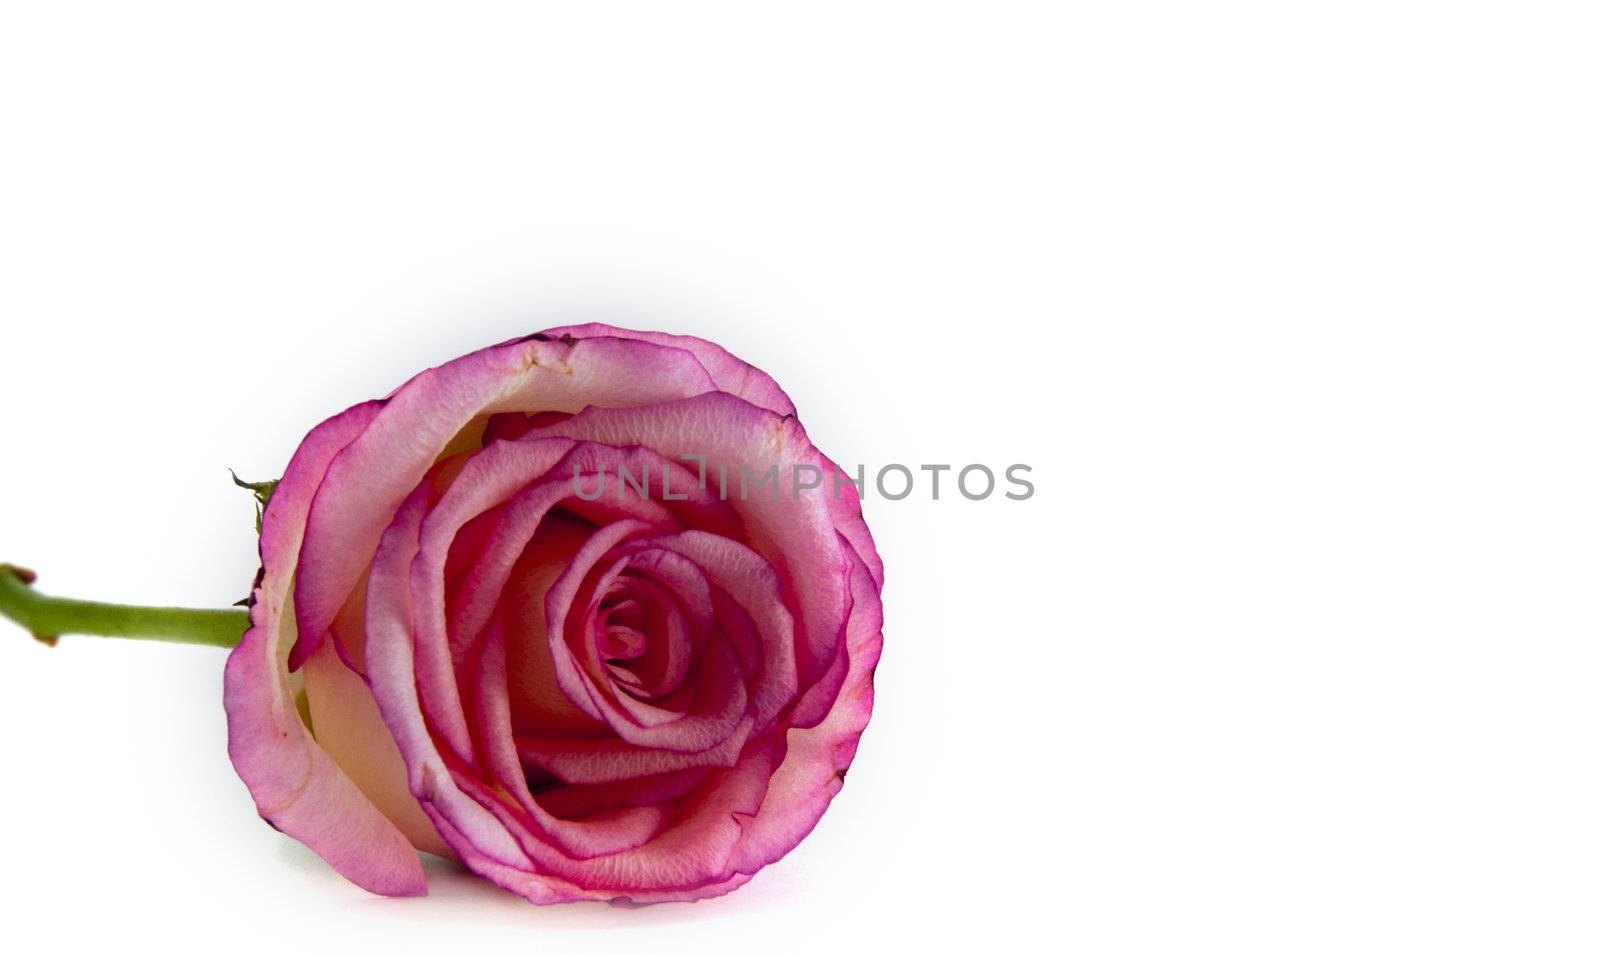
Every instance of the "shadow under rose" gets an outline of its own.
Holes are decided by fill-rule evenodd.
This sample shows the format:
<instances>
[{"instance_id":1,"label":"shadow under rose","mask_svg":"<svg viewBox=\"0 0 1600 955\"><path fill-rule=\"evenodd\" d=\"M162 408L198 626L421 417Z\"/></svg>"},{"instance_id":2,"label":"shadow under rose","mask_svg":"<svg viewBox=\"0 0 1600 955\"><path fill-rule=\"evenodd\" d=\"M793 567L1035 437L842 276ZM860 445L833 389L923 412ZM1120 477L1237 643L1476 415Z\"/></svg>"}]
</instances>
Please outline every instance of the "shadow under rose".
<instances>
[{"instance_id":1,"label":"shadow under rose","mask_svg":"<svg viewBox=\"0 0 1600 955\"><path fill-rule=\"evenodd\" d=\"M322 860L298 842L285 839L278 856L305 877L324 880L331 889L339 885L349 890L364 908L381 905L388 916L430 923L459 923L521 925L533 923L552 928L610 930L640 928L706 920L761 909L790 893L788 882L781 872L765 870L749 883L729 895L697 902L631 903L579 902L538 906L472 873L458 862L425 853L421 857L428 885L428 895L414 898L388 898L367 894L345 881Z\"/></svg>"}]
</instances>

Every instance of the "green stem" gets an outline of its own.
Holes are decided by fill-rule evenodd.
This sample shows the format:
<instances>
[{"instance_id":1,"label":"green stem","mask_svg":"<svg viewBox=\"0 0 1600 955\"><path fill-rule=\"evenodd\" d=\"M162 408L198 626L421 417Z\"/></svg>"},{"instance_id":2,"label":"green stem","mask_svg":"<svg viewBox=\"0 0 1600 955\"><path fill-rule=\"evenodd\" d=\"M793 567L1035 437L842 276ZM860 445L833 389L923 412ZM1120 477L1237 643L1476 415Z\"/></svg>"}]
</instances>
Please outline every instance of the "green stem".
<instances>
[{"instance_id":1,"label":"green stem","mask_svg":"<svg viewBox=\"0 0 1600 955\"><path fill-rule=\"evenodd\" d=\"M248 611L240 609L202 609L134 606L46 596L32 589L33 572L0 562L0 615L16 621L41 641L53 645L61 634L81 634L229 647L237 645L248 625Z\"/></svg>"}]
</instances>

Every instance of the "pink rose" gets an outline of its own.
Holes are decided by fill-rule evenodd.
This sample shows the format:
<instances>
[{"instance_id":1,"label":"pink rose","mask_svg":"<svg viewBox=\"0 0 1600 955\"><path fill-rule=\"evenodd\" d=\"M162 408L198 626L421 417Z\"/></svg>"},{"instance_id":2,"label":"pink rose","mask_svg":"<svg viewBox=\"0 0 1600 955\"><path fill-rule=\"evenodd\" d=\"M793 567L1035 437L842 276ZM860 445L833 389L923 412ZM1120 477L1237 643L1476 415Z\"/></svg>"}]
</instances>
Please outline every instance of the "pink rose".
<instances>
[{"instance_id":1,"label":"pink rose","mask_svg":"<svg viewBox=\"0 0 1600 955\"><path fill-rule=\"evenodd\" d=\"M881 649L881 566L852 485L811 445L785 393L765 374L701 339L591 325L559 328L485 349L419 374L386 398L357 405L314 428L295 453L265 512L250 628L227 662L225 695L231 758L266 821L306 844L352 881L374 892L401 896L426 890L416 849L452 857L503 887L540 903L582 899L689 900L725 894L789 851L810 831L842 783L872 709L872 674ZM741 465L752 477L741 500Z\"/></svg>"}]
</instances>

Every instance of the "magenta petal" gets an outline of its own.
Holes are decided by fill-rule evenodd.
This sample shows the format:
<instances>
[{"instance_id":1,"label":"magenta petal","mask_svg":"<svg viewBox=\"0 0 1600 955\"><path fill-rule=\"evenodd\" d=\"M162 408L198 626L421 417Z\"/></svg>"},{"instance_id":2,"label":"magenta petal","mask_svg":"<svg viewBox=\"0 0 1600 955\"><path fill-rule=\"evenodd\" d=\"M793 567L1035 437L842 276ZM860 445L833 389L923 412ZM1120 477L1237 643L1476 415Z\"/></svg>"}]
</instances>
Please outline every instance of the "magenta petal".
<instances>
[{"instance_id":1,"label":"magenta petal","mask_svg":"<svg viewBox=\"0 0 1600 955\"><path fill-rule=\"evenodd\" d=\"M490 854L477 850L472 844L469 836L454 826L444 812L429 804L424 804L424 808L440 833L451 845L463 847L457 850L463 862L474 872L504 889L538 904L551 904L582 900L605 900L611 897L610 892L585 890L565 881L544 875L536 875L529 871L505 863Z\"/></svg>"},{"instance_id":2,"label":"magenta petal","mask_svg":"<svg viewBox=\"0 0 1600 955\"><path fill-rule=\"evenodd\" d=\"M413 572L414 578L427 578L429 588L442 588L446 557L454 537L462 527L493 507L501 507L463 581L447 622L441 615L427 622L441 638L447 631L450 643L458 652L481 632L491 616L513 568L546 514L569 490L559 481L530 485L563 460L573 444L567 440L497 442L474 457L423 524L423 558ZM428 596L439 615L445 613L443 589Z\"/></svg>"},{"instance_id":3,"label":"magenta petal","mask_svg":"<svg viewBox=\"0 0 1600 955\"><path fill-rule=\"evenodd\" d=\"M758 813L748 822L735 861L735 869L749 873L782 857L809 833L841 786L873 707L873 675L881 652L883 615L877 587L864 561L853 559L851 582L855 600L847 634L848 674L828 716L814 727L787 731L788 750L782 763L773 776Z\"/></svg>"},{"instance_id":4,"label":"magenta petal","mask_svg":"<svg viewBox=\"0 0 1600 955\"><path fill-rule=\"evenodd\" d=\"M636 746L689 753L705 751L721 744L740 726L748 698L733 651L720 642L708 647L701 662L700 675L693 687L686 687L682 699L693 698L693 707L680 718L669 721L640 719L632 702L624 703L610 683L587 624L604 587L592 578L597 563L620 544L649 530L637 522L621 522L599 529L575 555L572 562L551 587L546 598L548 637L557 680L566 695L592 716L604 721L623 741ZM616 577L620 563L600 575Z\"/></svg>"},{"instance_id":5,"label":"magenta petal","mask_svg":"<svg viewBox=\"0 0 1600 955\"><path fill-rule=\"evenodd\" d=\"M621 521L599 529L585 541L550 587L545 598L546 633L556 682L568 699L591 718L608 722L617 730L614 715L609 719L598 689L579 665L566 641L566 624L570 615L584 613L586 608L573 605L594 566L613 548L630 537L649 532L649 526L637 521Z\"/></svg>"},{"instance_id":6,"label":"magenta petal","mask_svg":"<svg viewBox=\"0 0 1600 955\"><path fill-rule=\"evenodd\" d=\"M521 759L551 773L563 781L580 784L602 784L620 782L638 777L698 768L734 766L749 735L752 723L747 717L723 743L710 750L687 753L637 747L619 739L585 740L517 738L516 745Z\"/></svg>"},{"instance_id":7,"label":"magenta petal","mask_svg":"<svg viewBox=\"0 0 1600 955\"><path fill-rule=\"evenodd\" d=\"M538 795L538 801L549 811L561 816L577 816L623 806L649 806L672 803L689 793L706 778L708 769L698 768L663 773L628 779L614 783L583 785L568 784L555 787Z\"/></svg>"},{"instance_id":8,"label":"magenta petal","mask_svg":"<svg viewBox=\"0 0 1600 955\"><path fill-rule=\"evenodd\" d=\"M449 547L458 530L473 517L515 493L531 477L542 475L569 451L572 443L560 439L522 442L500 442L469 460L431 511L425 515L419 533L419 551L409 570L417 679L423 707L433 727L463 759L471 758L472 744L456 681L451 634L447 632L444 573ZM548 496L529 514L534 523L556 499ZM514 553L507 558L505 572L515 557ZM491 543L487 548L491 553L501 551ZM465 642L471 634L457 633Z\"/></svg>"},{"instance_id":9,"label":"magenta petal","mask_svg":"<svg viewBox=\"0 0 1600 955\"><path fill-rule=\"evenodd\" d=\"M556 875L581 885L603 885L616 894L639 901L689 898L703 888L729 881L736 873L736 863L746 821L761 805L774 769L783 758L784 743L775 735L749 743L735 767L714 771L684 804L674 824L640 848L588 860L541 859Z\"/></svg>"},{"instance_id":10,"label":"magenta petal","mask_svg":"<svg viewBox=\"0 0 1600 955\"><path fill-rule=\"evenodd\" d=\"M478 648L472 695L475 725L495 781L512 796L544 838L577 859L636 848L658 832L668 817L668 807L657 805L634 806L626 805L599 811L578 822L556 817L537 802L530 791L513 742L503 639L498 629L487 635Z\"/></svg>"},{"instance_id":11,"label":"magenta petal","mask_svg":"<svg viewBox=\"0 0 1600 955\"><path fill-rule=\"evenodd\" d=\"M374 419L382 404L371 402L354 407L314 428L291 461L273 497L260 542L264 572L251 613L251 627L229 657L225 675L224 698L229 730L229 756L265 820L313 849L343 875L367 890L386 895L418 895L427 889L414 847L313 740L297 713L283 661L294 623L287 596L311 498L330 460Z\"/></svg>"},{"instance_id":12,"label":"magenta petal","mask_svg":"<svg viewBox=\"0 0 1600 955\"><path fill-rule=\"evenodd\" d=\"M798 688L794 657L795 623L784 604L780 577L770 564L750 548L731 539L695 530L653 538L630 545L641 557L657 550L679 555L701 568L711 582L732 598L744 612L744 619L753 623L758 643L755 677L752 682L750 710L759 733L792 700Z\"/></svg>"},{"instance_id":13,"label":"magenta petal","mask_svg":"<svg viewBox=\"0 0 1600 955\"><path fill-rule=\"evenodd\" d=\"M739 500L741 467L757 477L775 468L780 482L791 482L797 466L823 467L825 460L815 451L798 423L719 391L643 408L591 408L545 429L543 433L617 445L645 443L664 456L705 455L709 479L716 486L719 467L725 466L730 477L728 505L743 521L749 545L778 570L799 612L800 636L796 646L797 668L801 682L808 684L823 676L833 662L850 609L849 563L827 500L829 485L795 495L786 487L773 494L754 492Z\"/></svg>"},{"instance_id":14,"label":"magenta petal","mask_svg":"<svg viewBox=\"0 0 1600 955\"><path fill-rule=\"evenodd\" d=\"M822 486L835 527L864 563L877 588L881 591L884 581L884 567L862 513L860 497L853 482L855 475L844 470L830 459L819 453L818 458L824 474Z\"/></svg>"},{"instance_id":15,"label":"magenta petal","mask_svg":"<svg viewBox=\"0 0 1600 955\"><path fill-rule=\"evenodd\" d=\"M427 494L426 486L418 488L404 503L381 540L374 557L367 592L367 632L366 663L373 695L406 764L409 788L452 849L469 865L474 858L487 857L504 866L527 866L530 861L499 820L460 790L431 736L418 697L409 587L409 567L416 554Z\"/></svg>"}]
</instances>

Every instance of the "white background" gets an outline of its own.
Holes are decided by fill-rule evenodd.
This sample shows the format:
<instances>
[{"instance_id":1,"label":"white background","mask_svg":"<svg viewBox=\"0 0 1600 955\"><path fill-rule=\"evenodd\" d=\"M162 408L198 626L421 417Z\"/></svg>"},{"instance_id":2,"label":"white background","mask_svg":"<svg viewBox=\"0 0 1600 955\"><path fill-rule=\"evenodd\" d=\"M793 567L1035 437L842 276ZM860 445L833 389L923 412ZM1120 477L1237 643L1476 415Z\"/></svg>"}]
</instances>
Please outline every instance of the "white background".
<instances>
[{"instance_id":1,"label":"white background","mask_svg":"<svg viewBox=\"0 0 1600 955\"><path fill-rule=\"evenodd\" d=\"M76 638L51 651L0 623L1 894L8 945L249 951L846 951L947 942L1077 952L1593 952L1600 941L1597 349L1597 23L1584 3L624 4L58 4L8 4L0 14L0 558L34 566L47 593L218 607L243 596L256 566L250 500L226 476L275 477L309 426L433 363L547 325L594 319L708 336L775 374L821 447L844 463L1032 464L1034 499L867 501L888 574L886 647L875 715L845 789L810 840L731 897L690 906L536 908L439 863L426 900L369 897L260 821L225 757L220 651Z\"/></svg>"}]
</instances>

